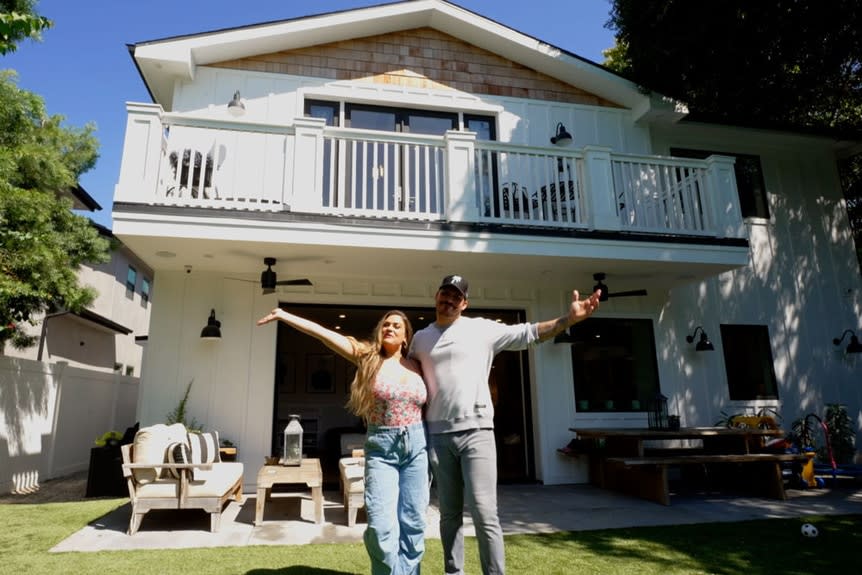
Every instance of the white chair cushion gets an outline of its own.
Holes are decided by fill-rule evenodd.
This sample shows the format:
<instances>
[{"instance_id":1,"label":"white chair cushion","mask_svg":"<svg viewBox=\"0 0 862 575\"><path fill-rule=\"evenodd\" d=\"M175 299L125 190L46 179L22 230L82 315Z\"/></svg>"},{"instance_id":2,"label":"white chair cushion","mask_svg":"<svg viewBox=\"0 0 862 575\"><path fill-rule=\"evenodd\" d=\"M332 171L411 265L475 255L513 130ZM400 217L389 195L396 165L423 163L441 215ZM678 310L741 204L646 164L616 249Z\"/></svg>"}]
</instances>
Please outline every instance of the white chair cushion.
<instances>
[{"instance_id":1,"label":"white chair cushion","mask_svg":"<svg viewBox=\"0 0 862 575\"><path fill-rule=\"evenodd\" d=\"M166 462L166 450L171 443L180 442L185 443L187 434L185 428L181 423L170 425L158 424L140 429L135 435L133 451L133 463L159 464ZM155 466L151 469L136 469L132 472L137 483L146 483L154 481L161 475L162 467Z\"/></svg>"},{"instance_id":2,"label":"white chair cushion","mask_svg":"<svg viewBox=\"0 0 862 575\"><path fill-rule=\"evenodd\" d=\"M203 497L222 497L242 477L243 469L243 464L238 462L220 462L214 463L211 470L198 472L195 479L188 482L187 498ZM173 497L178 496L178 479L160 479L139 487L136 493L137 497L143 499ZM203 479L196 479L200 475Z\"/></svg>"}]
</instances>

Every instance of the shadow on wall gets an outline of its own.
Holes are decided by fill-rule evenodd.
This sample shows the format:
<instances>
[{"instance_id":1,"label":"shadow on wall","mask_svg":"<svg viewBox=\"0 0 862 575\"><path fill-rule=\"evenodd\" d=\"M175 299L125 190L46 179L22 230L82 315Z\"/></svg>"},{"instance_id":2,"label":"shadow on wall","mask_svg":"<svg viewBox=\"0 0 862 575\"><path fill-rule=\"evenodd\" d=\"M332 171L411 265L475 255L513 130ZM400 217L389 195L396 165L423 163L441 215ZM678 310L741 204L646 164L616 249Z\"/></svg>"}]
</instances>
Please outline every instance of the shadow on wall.
<instances>
[{"instance_id":1,"label":"shadow on wall","mask_svg":"<svg viewBox=\"0 0 862 575\"><path fill-rule=\"evenodd\" d=\"M4 493L14 490L29 491L37 488L40 482L87 468L90 451L96 438L116 425L127 426L126 420L136 412L139 378L72 367L63 362L53 364L17 358L0 357L0 490ZM64 393L57 393L62 386Z\"/></svg>"},{"instance_id":2,"label":"shadow on wall","mask_svg":"<svg viewBox=\"0 0 862 575\"><path fill-rule=\"evenodd\" d=\"M0 487L5 493L14 489L31 489L38 484L42 446L46 438L44 432L51 427L52 414L49 410L53 393L51 386L53 366L44 363L21 359L0 357L0 411L3 415L0 433Z\"/></svg>"}]
</instances>

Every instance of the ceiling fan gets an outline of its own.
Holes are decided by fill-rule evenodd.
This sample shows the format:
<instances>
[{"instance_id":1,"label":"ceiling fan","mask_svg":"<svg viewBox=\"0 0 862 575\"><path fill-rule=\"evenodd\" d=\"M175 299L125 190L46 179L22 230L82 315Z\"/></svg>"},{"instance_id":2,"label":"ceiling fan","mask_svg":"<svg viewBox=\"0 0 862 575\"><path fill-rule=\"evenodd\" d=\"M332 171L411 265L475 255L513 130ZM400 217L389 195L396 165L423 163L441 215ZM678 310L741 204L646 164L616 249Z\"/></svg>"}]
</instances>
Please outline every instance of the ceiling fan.
<instances>
[{"instance_id":1,"label":"ceiling fan","mask_svg":"<svg viewBox=\"0 0 862 575\"><path fill-rule=\"evenodd\" d=\"M618 292L610 292L608 286L602 282L606 277L605 272L593 273L593 279L597 282L593 289L593 291L600 289L601 291L600 301L605 301L609 298L614 297L645 296L647 295L647 290L643 289Z\"/></svg>"},{"instance_id":2,"label":"ceiling fan","mask_svg":"<svg viewBox=\"0 0 862 575\"><path fill-rule=\"evenodd\" d=\"M283 285L291 285L310 286L314 284L307 278L277 281L277 273L271 267L276 264L276 259L272 257L264 257L264 263L268 268L261 273L260 282L263 294L270 294L275 292L276 286Z\"/></svg>"}]
</instances>

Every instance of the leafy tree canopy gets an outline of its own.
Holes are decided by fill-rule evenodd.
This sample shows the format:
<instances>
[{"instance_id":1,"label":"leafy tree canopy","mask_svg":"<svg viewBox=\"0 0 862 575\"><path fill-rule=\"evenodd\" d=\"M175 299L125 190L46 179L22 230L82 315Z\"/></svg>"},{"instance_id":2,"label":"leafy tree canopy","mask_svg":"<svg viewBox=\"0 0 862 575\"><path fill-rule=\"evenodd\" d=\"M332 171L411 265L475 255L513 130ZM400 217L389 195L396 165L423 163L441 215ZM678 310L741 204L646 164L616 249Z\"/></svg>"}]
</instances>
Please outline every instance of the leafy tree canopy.
<instances>
[{"instance_id":1,"label":"leafy tree canopy","mask_svg":"<svg viewBox=\"0 0 862 575\"><path fill-rule=\"evenodd\" d=\"M714 121L766 126L771 125L858 130L862 129L862 3L857 0L772 0L768 2L744 0L719 0L711 2L693 2L689 0L612 0L611 16L607 26L616 32L617 45L606 52L606 65L645 87L686 102L695 116Z\"/></svg>"},{"instance_id":2,"label":"leafy tree canopy","mask_svg":"<svg viewBox=\"0 0 862 575\"><path fill-rule=\"evenodd\" d=\"M109 245L87 218L72 213L72 200L60 193L75 187L79 176L95 165L98 144L89 125L82 129L63 127L63 116L48 116L40 96L18 88L13 71L0 71L0 164L0 353L8 340L18 347L25 347L34 343L21 329L22 322L31 321L35 314L54 309L81 310L95 298L92 288L79 285L76 273L82 263L107 262Z\"/></svg>"},{"instance_id":3,"label":"leafy tree canopy","mask_svg":"<svg viewBox=\"0 0 862 575\"><path fill-rule=\"evenodd\" d=\"M34 8L35 0L0 0L0 55L6 54L15 51L18 43L27 38L40 39L42 31L49 28L53 25L52 21L35 13Z\"/></svg>"}]
</instances>

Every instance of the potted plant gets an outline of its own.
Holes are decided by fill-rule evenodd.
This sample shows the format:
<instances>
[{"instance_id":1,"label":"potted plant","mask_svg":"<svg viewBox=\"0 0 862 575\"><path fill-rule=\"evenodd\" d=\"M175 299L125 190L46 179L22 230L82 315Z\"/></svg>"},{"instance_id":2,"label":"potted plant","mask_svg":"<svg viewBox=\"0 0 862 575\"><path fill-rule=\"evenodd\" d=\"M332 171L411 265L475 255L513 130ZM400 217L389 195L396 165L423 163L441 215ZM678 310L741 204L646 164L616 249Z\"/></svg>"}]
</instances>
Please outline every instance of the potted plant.
<instances>
[{"instance_id":1,"label":"potted plant","mask_svg":"<svg viewBox=\"0 0 862 575\"><path fill-rule=\"evenodd\" d=\"M826 426L831 454L837 464L852 463L855 452L855 432L845 406L840 404L827 404L823 422ZM830 456L825 446L818 451L818 458L827 461Z\"/></svg>"}]
</instances>

